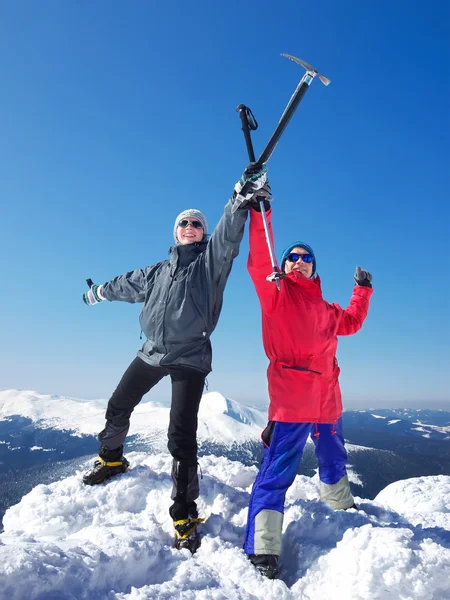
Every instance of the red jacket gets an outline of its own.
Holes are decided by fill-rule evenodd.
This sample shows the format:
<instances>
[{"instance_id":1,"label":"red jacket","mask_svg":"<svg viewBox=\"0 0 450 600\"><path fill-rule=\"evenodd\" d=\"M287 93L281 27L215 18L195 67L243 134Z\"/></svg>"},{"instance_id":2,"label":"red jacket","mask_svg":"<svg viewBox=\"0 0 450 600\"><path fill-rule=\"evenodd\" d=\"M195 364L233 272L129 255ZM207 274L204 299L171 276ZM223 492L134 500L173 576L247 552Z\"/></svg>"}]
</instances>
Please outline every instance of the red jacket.
<instances>
[{"instance_id":1,"label":"red jacket","mask_svg":"<svg viewBox=\"0 0 450 600\"><path fill-rule=\"evenodd\" d=\"M338 377L340 371L336 357L338 335L349 335L357 332L361 327L367 315L372 288L355 285L349 306L344 310L337 304L330 304L323 299L320 284L320 278L309 279L295 270L281 280L281 289L277 290L276 284L265 279L272 271L261 215L252 209L250 220L250 250L248 262L248 270L255 286L262 308L263 345L270 362L267 373L270 399L269 420L291 422L335 423L342 414L342 403ZM267 215L272 241L271 210Z\"/></svg>"}]
</instances>

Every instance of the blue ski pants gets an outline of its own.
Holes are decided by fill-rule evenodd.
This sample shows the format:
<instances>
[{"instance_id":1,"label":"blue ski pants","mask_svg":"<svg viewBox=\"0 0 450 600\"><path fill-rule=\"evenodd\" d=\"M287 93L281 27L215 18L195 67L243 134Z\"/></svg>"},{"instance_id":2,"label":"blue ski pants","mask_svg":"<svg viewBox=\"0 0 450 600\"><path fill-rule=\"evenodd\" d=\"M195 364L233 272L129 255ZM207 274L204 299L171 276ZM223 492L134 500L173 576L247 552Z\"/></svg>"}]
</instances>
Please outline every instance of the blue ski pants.
<instances>
[{"instance_id":1,"label":"blue ski pants","mask_svg":"<svg viewBox=\"0 0 450 600\"><path fill-rule=\"evenodd\" d=\"M285 497L288 489L294 481L308 435L310 435L315 445L315 451L319 466L320 490L320 497L335 509L348 509L355 503L350 491L346 468L347 459L342 426L342 418L335 424L292 423L271 421L263 432L262 437L265 446L264 455L259 472L254 483L250 499L244 549L247 554L280 554Z\"/></svg>"}]
</instances>

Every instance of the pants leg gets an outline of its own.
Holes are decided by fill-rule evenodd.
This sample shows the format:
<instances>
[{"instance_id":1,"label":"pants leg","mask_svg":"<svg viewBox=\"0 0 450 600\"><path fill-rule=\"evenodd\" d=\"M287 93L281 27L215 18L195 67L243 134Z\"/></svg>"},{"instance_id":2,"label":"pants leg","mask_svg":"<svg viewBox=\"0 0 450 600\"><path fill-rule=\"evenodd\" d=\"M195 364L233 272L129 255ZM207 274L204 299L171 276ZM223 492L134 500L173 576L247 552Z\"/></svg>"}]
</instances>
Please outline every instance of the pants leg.
<instances>
[{"instance_id":1,"label":"pants leg","mask_svg":"<svg viewBox=\"0 0 450 600\"><path fill-rule=\"evenodd\" d=\"M173 458L172 474L173 488L171 497L174 502L169 511L174 521L198 516L195 500L199 497L199 486L197 470L197 438L198 412L206 375L193 370L169 368L172 381L172 397L168 435L168 448Z\"/></svg>"},{"instance_id":2,"label":"pants leg","mask_svg":"<svg viewBox=\"0 0 450 600\"><path fill-rule=\"evenodd\" d=\"M311 430L312 425L308 423L269 422L268 426L261 436L265 444L264 455L260 470L255 481L250 498L244 550L248 554L266 554L279 555L281 550L281 538L286 492L294 480L307 438Z\"/></svg>"},{"instance_id":3,"label":"pants leg","mask_svg":"<svg viewBox=\"0 0 450 600\"><path fill-rule=\"evenodd\" d=\"M334 509L345 509L349 508L355 503L351 493L346 469L347 459L347 455L343 433L342 418L340 418L334 426L330 424L322 424L318 425L318 430L319 436L312 438L315 445L315 451L319 466L320 488L320 494L321 500L325 501Z\"/></svg>"},{"instance_id":4,"label":"pants leg","mask_svg":"<svg viewBox=\"0 0 450 600\"><path fill-rule=\"evenodd\" d=\"M130 417L134 409L145 394L169 372L164 368L151 366L137 356L128 367L108 403L106 414L106 425L103 431L98 436L101 443L99 455L106 460L113 460L122 456L123 445L130 426Z\"/></svg>"}]
</instances>

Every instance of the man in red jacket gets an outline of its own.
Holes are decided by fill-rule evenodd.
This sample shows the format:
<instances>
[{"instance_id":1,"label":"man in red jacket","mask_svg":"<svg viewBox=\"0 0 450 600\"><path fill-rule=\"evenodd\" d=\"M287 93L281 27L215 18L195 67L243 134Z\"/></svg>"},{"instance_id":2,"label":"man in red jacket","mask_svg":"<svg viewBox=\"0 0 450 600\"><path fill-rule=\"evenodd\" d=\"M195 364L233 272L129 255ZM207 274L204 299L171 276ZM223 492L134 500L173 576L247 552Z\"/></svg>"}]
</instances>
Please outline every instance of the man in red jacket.
<instances>
[{"instance_id":1,"label":"man in red jacket","mask_svg":"<svg viewBox=\"0 0 450 600\"><path fill-rule=\"evenodd\" d=\"M307 438L310 434L314 444L319 466L320 497L336 510L354 507L346 470L347 457L342 428L342 402L338 379L339 369L336 357L338 335L348 335L358 332L366 318L372 293L371 274L357 267L354 278L356 282L348 308L343 309L337 304L331 304L323 300L314 252L310 246L300 241L291 243L282 254L281 270L285 275L278 290L275 284L267 279L272 270L258 202L253 199L250 222L250 249L248 268L261 304L264 347L270 362L267 372L270 402L269 407L269 422L262 434L264 457L251 494L244 548L253 564L268 578L277 577L285 497L288 488L293 483ZM265 199L270 235L273 241L269 198L268 189Z\"/></svg>"}]
</instances>

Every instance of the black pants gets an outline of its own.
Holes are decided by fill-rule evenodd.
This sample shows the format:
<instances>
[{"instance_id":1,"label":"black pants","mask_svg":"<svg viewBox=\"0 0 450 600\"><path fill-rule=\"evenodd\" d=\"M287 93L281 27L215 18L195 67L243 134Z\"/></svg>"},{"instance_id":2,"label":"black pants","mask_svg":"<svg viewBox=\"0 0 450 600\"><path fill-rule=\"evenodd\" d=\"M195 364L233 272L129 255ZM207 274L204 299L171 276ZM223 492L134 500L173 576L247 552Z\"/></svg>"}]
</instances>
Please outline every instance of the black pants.
<instances>
[{"instance_id":1,"label":"black pants","mask_svg":"<svg viewBox=\"0 0 450 600\"><path fill-rule=\"evenodd\" d=\"M200 372L176 367L152 367L137 356L132 362L126 371L109 401L105 417L107 422L104 430L99 434L100 448L99 455L105 460L114 460L122 456L123 446L130 424L130 416L145 394L150 390L165 376L170 375L172 382L172 394L168 438L168 448L173 458L172 478L174 485L172 496L174 503L170 510L172 517L176 520L185 518L189 515L196 516L195 500L198 496L199 491L197 471L197 440L198 410L204 387L205 375Z\"/></svg>"}]
</instances>

